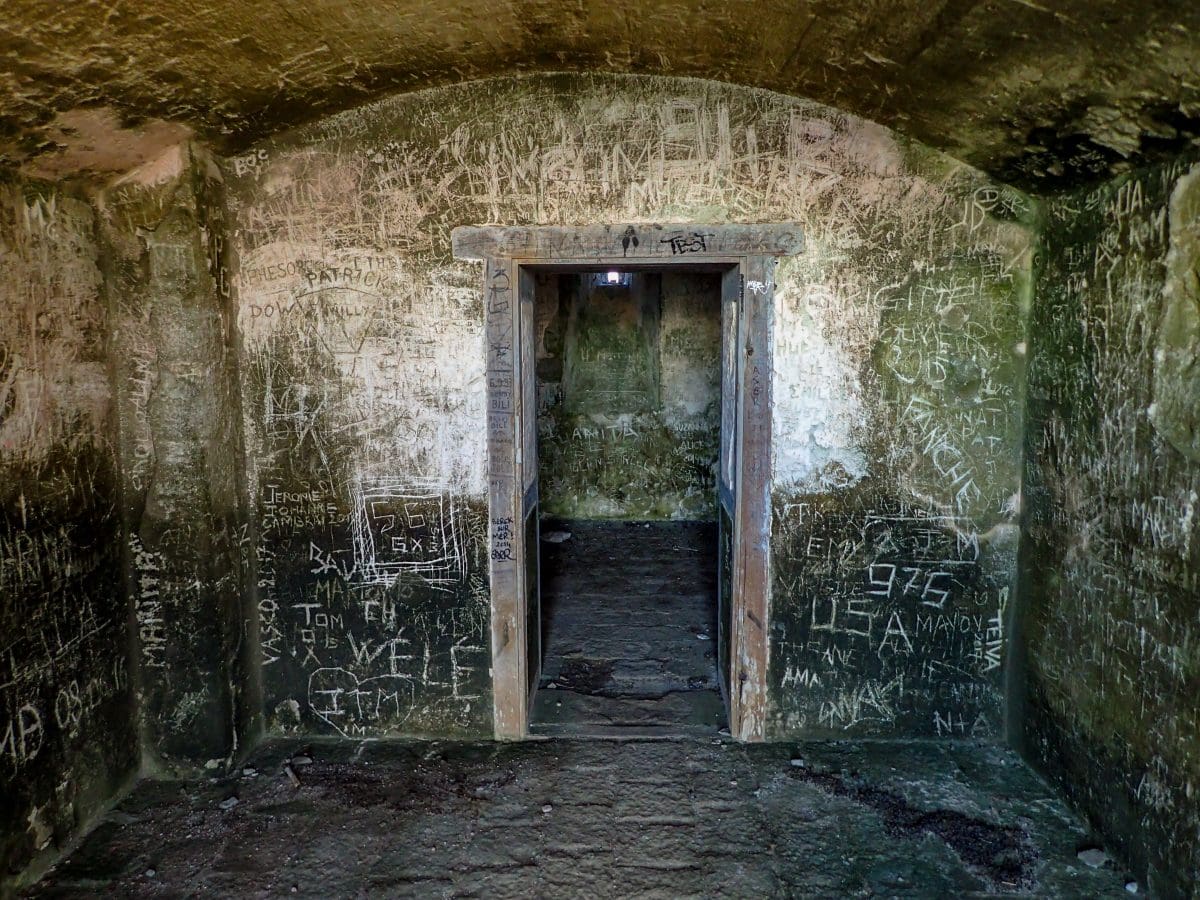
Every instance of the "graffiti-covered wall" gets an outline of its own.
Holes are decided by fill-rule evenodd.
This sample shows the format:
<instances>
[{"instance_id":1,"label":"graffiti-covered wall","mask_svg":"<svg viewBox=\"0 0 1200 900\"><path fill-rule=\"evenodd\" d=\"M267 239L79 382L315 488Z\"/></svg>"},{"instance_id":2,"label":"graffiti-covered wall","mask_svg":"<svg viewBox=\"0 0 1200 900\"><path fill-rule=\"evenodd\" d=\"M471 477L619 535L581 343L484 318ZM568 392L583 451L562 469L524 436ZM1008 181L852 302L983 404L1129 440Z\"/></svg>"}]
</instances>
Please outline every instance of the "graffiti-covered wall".
<instances>
[{"instance_id":1,"label":"graffiti-covered wall","mask_svg":"<svg viewBox=\"0 0 1200 900\"><path fill-rule=\"evenodd\" d=\"M1026 320L1032 296L1030 276L1035 209L1030 200L867 126L845 132L821 122L804 125L794 137L801 175L794 216L806 226L808 253L782 264L775 330L775 460L771 671L777 693L775 733L995 737L1003 728L1006 643L1016 569ZM825 169L845 174L835 180L821 174Z\"/></svg>"},{"instance_id":2,"label":"graffiti-covered wall","mask_svg":"<svg viewBox=\"0 0 1200 900\"><path fill-rule=\"evenodd\" d=\"M1028 517L1022 563L1026 584L1021 628L1026 655L1022 712L1024 749L1148 877L1156 897L1193 897L1200 866L1200 648L1200 369L1200 166L1192 159L1131 174L1090 192L1067 196L1051 204L1045 229L1045 256L1033 322L1027 450Z\"/></svg>"},{"instance_id":3,"label":"graffiti-covered wall","mask_svg":"<svg viewBox=\"0 0 1200 900\"><path fill-rule=\"evenodd\" d=\"M488 732L490 725L482 291L480 266L452 259L449 231L462 224L597 224L621 222L798 222L806 230L807 252L779 267L775 319L775 508L772 659L772 733L995 735L999 719L1004 623L1013 569L1025 307L1029 264L1029 201L963 166L862 120L804 101L715 83L638 77L542 76L470 83L400 97L339 115L261 145L228 163L249 481L255 511L266 710L275 728L350 734L438 731Z\"/></svg>"},{"instance_id":4,"label":"graffiti-covered wall","mask_svg":"<svg viewBox=\"0 0 1200 900\"><path fill-rule=\"evenodd\" d=\"M92 206L68 191L46 184L0 182L0 881L23 870L40 850L48 853L71 838L134 771L138 764L121 563L117 455L115 450L107 330Z\"/></svg>"},{"instance_id":5,"label":"graffiti-covered wall","mask_svg":"<svg viewBox=\"0 0 1200 900\"><path fill-rule=\"evenodd\" d=\"M232 764L259 720L250 577L251 548L241 479L243 466L231 308L224 268L221 176L212 157L193 145L181 144L108 186L98 201L99 232L112 329L113 365L123 478L122 509L130 568L127 588L133 610L140 718L151 762L170 771Z\"/></svg>"}]
</instances>

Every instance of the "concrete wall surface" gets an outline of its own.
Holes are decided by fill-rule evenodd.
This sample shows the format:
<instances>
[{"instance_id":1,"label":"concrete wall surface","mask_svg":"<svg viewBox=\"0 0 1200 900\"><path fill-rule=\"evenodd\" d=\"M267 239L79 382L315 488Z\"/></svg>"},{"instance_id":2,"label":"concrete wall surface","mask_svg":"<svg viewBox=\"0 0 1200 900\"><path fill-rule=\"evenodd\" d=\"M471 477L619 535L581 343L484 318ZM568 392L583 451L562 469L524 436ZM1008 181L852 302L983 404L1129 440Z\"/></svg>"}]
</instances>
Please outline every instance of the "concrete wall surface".
<instances>
[{"instance_id":1,"label":"concrete wall surface","mask_svg":"<svg viewBox=\"0 0 1200 900\"><path fill-rule=\"evenodd\" d=\"M110 377L109 317L105 305L93 208L84 196L59 186L31 181L0 181L0 887L32 864L35 874L55 852L95 816L138 768L139 756L122 571L122 548L114 400Z\"/></svg>"},{"instance_id":2,"label":"concrete wall surface","mask_svg":"<svg viewBox=\"0 0 1200 900\"><path fill-rule=\"evenodd\" d=\"M641 77L542 76L489 80L405 95L338 115L271 140L227 162L249 488L256 522L266 711L274 729L360 734L490 732L481 268L451 257L448 233L462 224L540 224L797 222L809 238L804 254L779 264L774 330L774 561L770 731L774 734L997 735L1000 724L1005 624L1015 565L1025 313L1029 303L1033 205L1026 197L878 126L806 101L709 82Z\"/></svg>"},{"instance_id":3,"label":"concrete wall surface","mask_svg":"<svg viewBox=\"0 0 1200 900\"><path fill-rule=\"evenodd\" d=\"M1049 206L1035 312L1026 445L1027 514L1022 557L1020 704L1016 709L1023 750L1149 878L1148 884L1157 897L1189 897L1200 877L1200 601L1200 429L1200 168L1194 154L1173 164L1137 171L1094 190L1064 196Z\"/></svg>"}]
</instances>

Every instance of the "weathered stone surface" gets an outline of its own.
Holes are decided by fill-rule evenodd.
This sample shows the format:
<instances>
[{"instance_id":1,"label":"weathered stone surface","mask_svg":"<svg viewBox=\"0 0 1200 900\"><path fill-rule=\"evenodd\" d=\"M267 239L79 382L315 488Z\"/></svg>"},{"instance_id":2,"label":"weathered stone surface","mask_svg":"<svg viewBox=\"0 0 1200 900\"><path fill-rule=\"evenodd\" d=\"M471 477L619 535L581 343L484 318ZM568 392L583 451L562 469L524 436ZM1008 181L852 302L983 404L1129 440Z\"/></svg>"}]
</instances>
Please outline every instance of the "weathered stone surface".
<instances>
[{"instance_id":1,"label":"weathered stone surface","mask_svg":"<svg viewBox=\"0 0 1200 900\"><path fill-rule=\"evenodd\" d=\"M1175 450L1194 462L1200 463L1200 168L1199 164L1179 179L1172 192L1168 213L1169 247L1165 262L1167 271L1163 289L1163 308L1154 360L1153 402L1148 413L1152 421Z\"/></svg>"},{"instance_id":2,"label":"weathered stone surface","mask_svg":"<svg viewBox=\"0 0 1200 900\"><path fill-rule=\"evenodd\" d=\"M943 169L944 159L917 148L901 148L883 131L827 128L817 121L804 127L836 183L808 174L788 215L804 230L807 251L779 265L774 339L775 399L771 683L777 687L774 734L854 734L999 735L1002 718L1006 639L1016 561L1026 316L1032 296L1030 272L1036 204L967 170Z\"/></svg>"},{"instance_id":3,"label":"weathered stone surface","mask_svg":"<svg viewBox=\"0 0 1200 900\"><path fill-rule=\"evenodd\" d=\"M251 489L259 508L264 660L276 727L335 728L312 711L364 679L389 678L386 696L413 695L376 722L382 732L483 725L476 715L486 683L484 530L484 300L478 264L453 260L449 235L455 226L483 222L597 226L623 222L788 223L805 236L800 256L783 258L774 275L774 479L777 511L772 665L774 733L997 734L1006 598L1014 572L1012 523L1018 491L1023 315L1028 302L1032 204L1024 196L870 123L783 96L708 83L644 78L555 76L491 81L410 95L340 115L258 147L228 165L236 217L237 288ZM404 504L423 503L455 524L453 553L424 559L400 535ZM834 531L847 533L819 552L839 564L808 585L795 580L809 552ZM904 681L905 713L883 700L876 714L853 691L881 697ZM809 588L847 609L813 613ZM857 711L822 724L819 711L827 706ZM828 524L802 518L804 505L833 515ZM360 681L316 683L334 669ZM814 704L813 675L828 685Z\"/></svg>"},{"instance_id":4,"label":"weathered stone surface","mask_svg":"<svg viewBox=\"0 0 1200 900\"><path fill-rule=\"evenodd\" d=\"M314 761L296 787L279 769L300 745L293 741L268 744L254 756L259 778L206 782L144 783L30 898L151 897L196 893L225 897L451 896L624 897L634 895L682 897L1126 898L1122 875L1110 867L1092 869L1075 857L1086 830L1015 755L995 746L960 742L900 744L888 742L741 746L725 741L545 741L507 744L322 741L310 745ZM230 811L219 806L233 791L241 801ZM799 748L807 766L788 765Z\"/></svg>"},{"instance_id":5,"label":"weathered stone surface","mask_svg":"<svg viewBox=\"0 0 1200 900\"><path fill-rule=\"evenodd\" d=\"M1184 424L1195 406L1194 382L1176 376L1184 353L1194 362L1200 346L1178 326L1198 262L1190 169L1195 157L1118 179L1094 191L1069 195L1051 205L1045 231L1045 254L1032 326L1026 480L1028 514L1022 555L1024 575L1021 652L1026 661L1015 672L1026 693L1020 711L1025 752L1101 827L1119 853L1132 861L1153 896L1194 897L1200 865L1200 701L1196 686L1200 662L1200 544L1196 521L1200 497L1200 468L1174 424Z\"/></svg>"},{"instance_id":6,"label":"weathered stone surface","mask_svg":"<svg viewBox=\"0 0 1200 900\"><path fill-rule=\"evenodd\" d=\"M253 627L247 612L249 582L247 522L241 492L242 462L231 313L221 254L224 229L219 175L211 158L194 146L182 143L109 187L102 196L99 211L116 360L115 369L124 481L123 503L130 565L128 588L134 608L142 728L157 763L170 767L232 761L258 718Z\"/></svg>"},{"instance_id":7,"label":"weathered stone surface","mask_svg":"<svg viewBox=\"0 0 1200 900\"><path fill-rule=\"evenodd\" d=\"M269 726L285 733L316 730L350 737L386 734L491 735L487 512L484 469L483 305L476 266L448 264L448 230L429 221L431 199L403 185L433 172L406 168L391 154L408 152L388 125L345 144L343 157L314 151L310 134L253 153L254 167L231 161L236 296L243 357L241 391L247 441L245 463L255 513L258 598L266 713Z\"/></svg>"},{"instance_id":8,"label":"weathered stone surface","mask_svg":"<svg viewBox=\"0 0 1200 900\"><path fill-rule=\"evenodd\" d=\"M1200 107L1195 5L1088 3L855 7L736 5L700 10L681 0L647 10L529 4L445 8L323 0L305 7L140 9L88 1L52 9L21 0L0 8L0 162L50 177L131 171L103 192L99 244L88 204L68 190L31 182L0 185L0 635L0 866L13 873L72 836L137 765L136 697L153 766L230 763L267 717L276 731L363 735L490 733L483 304L476 265L452 260L450 231L462 223L601 225L606 222L794 223L807 242L777 268L772 316L774 420L770 735L1000 735L1008 682L1024 747L1098 823L1161 896L1188 896L1198 873L1196 638L1200 433L1199 173L1194 155L1052 203L1031 335L1033 201L945 157L844 112L751 88L619 72L704 75L818 97L918 136L1009 180L1046 189L1096 178L1194 144ZM266 143L253 140L389 91L499 72L580 67L606 73L493 79L411 94L318 121ZM1029 507L1024 590L1014 605L1026 345L1036 359L1026 448ZM220 165L184 140L195 128L233 155ZM893 859L867 879L879 891L900 889ZM1025 622L1014 668L1008 664L1009 619ZM98 300L97 258L103 261L109 306ZM235 184L227 222L221 169ZM877 796L830 780L838 796Z\"/></svg>"},{"instance_id":9,"label":"weathered stone surface","mask_svg":"<svg viewBox=\"0 0 1200 900\"><path fill-rule=\"evenodd\" d=\"M51 5L35 0L8 0L0 11L0 108L1 160L31 163L47 175L73 166L118 167L145 156L171 128L190 127L234 152L283 128L396 91L519 71L576 70L712 78L812 98L892 126L1001 177L1027 186L1093 178L1142 155L1175 152L1200 133L1200 57L1194 49L1200 14L1195 3L1077 0L1006 3L906 0L902 3L742 0L715 5L693 0L666 0L650 5L611 5L592 0L564 7L553 0L463 0L437 4L407 0L316 0L300 6L275 1L250 7L238 0L113 4L96 0ZM107 108L100 131L89 112L80 123L81 107Z\"/></svg>"},{"instance_id":10,"label":"weathered stone surface","mask_svg":"<svg viewBox=\"0 0 1200 900\"><path fill-rule=\"evenodd\" d=\"M139 758L126 634L127 612L122 583L118 468L109 369L108 320L102 295L93 212L89 202L62 188L40 183L0 181L0 893L33 862L33 875L55 851L76 836L137 769Z\"/></svg>"}]
</instances>

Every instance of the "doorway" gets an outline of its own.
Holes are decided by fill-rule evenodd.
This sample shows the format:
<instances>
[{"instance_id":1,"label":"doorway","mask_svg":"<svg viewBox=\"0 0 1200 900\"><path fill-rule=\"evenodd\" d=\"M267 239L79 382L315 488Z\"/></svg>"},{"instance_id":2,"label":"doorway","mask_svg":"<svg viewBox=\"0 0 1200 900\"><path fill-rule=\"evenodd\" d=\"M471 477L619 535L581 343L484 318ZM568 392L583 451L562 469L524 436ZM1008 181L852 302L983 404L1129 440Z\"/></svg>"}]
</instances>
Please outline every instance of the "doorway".
<instances>
[{"instance_id":1,"label":"doorway","mask_svg":"<svg viewBox=\"0 0 1200 900\"><path fill-rule=\"evenodd\" d=\"M717 476L721 439L721 273L675 267L661 271L536 272L534 313L538 435L540 674L530 713L531 733L560 735L716 733L728 723L717 656L729 629L718 622Z\"/></svg>"},{"instance_id":2,"label":"doorway","mask_svg":"<svg viewBox=\"0 0 1200 900\"><path fill-rule=\"evenodd\" d=\"M495 735L500 739L526 738L542 662L537 417L537 275L544 272L603 273L686 271L716 273L720 276L721 348L720 456L717 475L718 558L717 681L724 688L731 734L742 741L763 740L766 726L769 613L768 564L770 526L771 370L770 325L774 300L776 259L800 253L802 238L793 225L735 225L713 226L614 225L591 227L459 227L452 232L455 257L484 260L484 281L493 710Z\"/></svg>"}]
</instances>

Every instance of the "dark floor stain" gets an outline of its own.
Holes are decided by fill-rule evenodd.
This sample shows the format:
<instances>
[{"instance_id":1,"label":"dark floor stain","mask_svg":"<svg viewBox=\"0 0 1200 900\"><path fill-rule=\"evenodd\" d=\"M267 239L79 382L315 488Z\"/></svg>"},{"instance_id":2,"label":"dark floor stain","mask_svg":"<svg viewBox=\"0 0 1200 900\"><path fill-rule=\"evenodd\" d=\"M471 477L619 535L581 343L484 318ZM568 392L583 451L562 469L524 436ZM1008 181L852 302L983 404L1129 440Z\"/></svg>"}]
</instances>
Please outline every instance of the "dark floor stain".
<instances>
[{"instance_id":1,"label":"dark floor stain","mask_svg":"<svg viewBox=\"0 0 1200 900\"><path fill-rule=\"evenodd\" d=\"M1017 891L1030 889L1034 882L1032 871L1038 858L1027 835L1020 827L1001 825L974 818L958 811L942 809L928 810L913 806L904 797L857 780L828 773L818 773L806 768L794 770L798 777L835 795L848 798L876 810L883 820L887 834L896 837L911 837L929 833L945 842L973 872L989 880L993 889Z\"/></svg>"},{"instance_id":2,"label":"dark floor stain","mask_svg":"<svg viewBox=\"0 0 1200 900\"><path fill-rule=\"evenodd\" d=\"M422 764L415 767L403 782L384 772L366 771L353 765L311 766L305 773L305 783L321 791L324 798L355 809L382 806L397 810L447 811L465 803L489 799L497 789L511 782L516 777L512 771L493 773L491 777L472 777L472 773L464 772L449 764Z\"/></svg>"},{"instance_id":3,"label":"dark floor stain","mask_svg":"<svg viewBox=\"0 0 1200 900\"><path fill-rule=\"evenodd\" d=\"M605 695L607 689L612 683L614 661L610 659L593 659L581 657L566 657L563 661L555 680L559 688L587 694Z\"/></svg>"}]
</instances>

